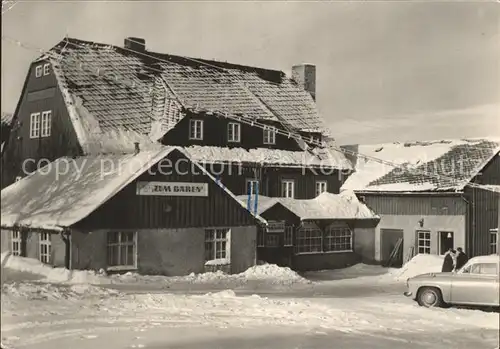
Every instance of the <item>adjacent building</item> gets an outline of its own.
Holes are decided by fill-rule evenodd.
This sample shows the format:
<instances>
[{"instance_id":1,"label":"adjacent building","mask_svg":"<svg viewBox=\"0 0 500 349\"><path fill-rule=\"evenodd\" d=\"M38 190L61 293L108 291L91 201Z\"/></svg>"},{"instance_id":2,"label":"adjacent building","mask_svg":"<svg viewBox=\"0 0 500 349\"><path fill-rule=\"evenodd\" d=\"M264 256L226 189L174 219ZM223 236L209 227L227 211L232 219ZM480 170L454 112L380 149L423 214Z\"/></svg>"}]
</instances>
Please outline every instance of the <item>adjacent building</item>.
<instances>
[{"instance_id":1,"label":"adjacent building","mask_svg":"<svg viewBox=\"0 0 500 349\"><path fill-rule=\"evenodd\" d=\"M496 193L481 185L500 185L500 140L492 138L476 139L448 140L350 146L344 147L348 151L358 152L363 155L351 157L356 169L343 185L343 189L354 190L360 199L364 202L380 216L380 223L376 230L375 259L382 262L388 259L397 239L404 238L403 258L407 259L417 253L444 254L448 248L464 247L468 254L472 256L488 254L492 253L491 230L498 227L498 201Z\"/></svg>"}]
</instances>

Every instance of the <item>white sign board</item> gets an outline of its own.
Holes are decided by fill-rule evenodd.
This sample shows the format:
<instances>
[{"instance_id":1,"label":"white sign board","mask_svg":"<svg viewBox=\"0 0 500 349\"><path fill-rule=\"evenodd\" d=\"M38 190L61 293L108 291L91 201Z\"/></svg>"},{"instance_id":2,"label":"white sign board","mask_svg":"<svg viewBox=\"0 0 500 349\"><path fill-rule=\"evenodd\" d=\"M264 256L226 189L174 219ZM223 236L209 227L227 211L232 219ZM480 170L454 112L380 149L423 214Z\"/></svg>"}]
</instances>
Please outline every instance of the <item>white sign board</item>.
<instances>
[{"instance_id":1,"label":"white sign board","mask_svg":"<svg viewBox=\"0 0 500 349\"><path fill-rule=\"evenodd\" d=\"M208 183L177 182L137 182L137 195L152 196L185 196L208 197Z\"/></svg>"}]
</instances>

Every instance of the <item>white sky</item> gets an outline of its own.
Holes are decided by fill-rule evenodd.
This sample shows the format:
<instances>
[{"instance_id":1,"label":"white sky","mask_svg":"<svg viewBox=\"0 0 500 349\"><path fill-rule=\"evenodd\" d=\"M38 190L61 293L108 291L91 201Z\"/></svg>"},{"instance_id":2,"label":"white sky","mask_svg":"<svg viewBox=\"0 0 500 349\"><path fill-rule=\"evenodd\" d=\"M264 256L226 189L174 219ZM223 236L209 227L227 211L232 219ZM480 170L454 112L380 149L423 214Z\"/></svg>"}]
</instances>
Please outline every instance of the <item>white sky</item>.
<instances>
[{"instance_id":1,"label":"white sky","mask_svg":"<svg viewBox=\"0 0 500 349\"><path fill-rule=\"evenodd\" d=\"M258 2L254 1L184 2L147 1L127 2L96 2L86 1L62 2L33 1L19 3L2 17L2 34L47 49L67 35L86 40L122 45L125 36L145 37L149 50L195 57L201 57L288 71L293 64L307 62L317 64L317 94L318 106L340 143L367 143L409 140L500 135L500 9L494 2L397 2L392 1L354 2ZM14 111L29 64L38 54L2 41L2 111Z\"/></svg>"}]
</instances>

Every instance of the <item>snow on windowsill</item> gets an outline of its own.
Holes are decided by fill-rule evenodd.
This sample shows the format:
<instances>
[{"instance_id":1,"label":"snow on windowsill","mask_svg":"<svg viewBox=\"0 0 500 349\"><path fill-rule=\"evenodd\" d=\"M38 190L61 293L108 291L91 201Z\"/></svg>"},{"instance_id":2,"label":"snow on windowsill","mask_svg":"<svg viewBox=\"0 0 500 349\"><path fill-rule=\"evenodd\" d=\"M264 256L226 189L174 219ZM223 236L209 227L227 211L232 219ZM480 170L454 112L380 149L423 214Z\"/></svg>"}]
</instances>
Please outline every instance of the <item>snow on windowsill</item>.
<instances>
[{"instance_id":1,"label":"snow on windowsill","mask_svg":"<svg viewBox=\"0 0 500 349\"><path fill-rule=\"evenodd\" d=\"M230 260L226 258L219 258L221 259L216 259L207 261L205 262L205 266L224 265L228 265L230 264Z\"/></svg>"}]
</instances>

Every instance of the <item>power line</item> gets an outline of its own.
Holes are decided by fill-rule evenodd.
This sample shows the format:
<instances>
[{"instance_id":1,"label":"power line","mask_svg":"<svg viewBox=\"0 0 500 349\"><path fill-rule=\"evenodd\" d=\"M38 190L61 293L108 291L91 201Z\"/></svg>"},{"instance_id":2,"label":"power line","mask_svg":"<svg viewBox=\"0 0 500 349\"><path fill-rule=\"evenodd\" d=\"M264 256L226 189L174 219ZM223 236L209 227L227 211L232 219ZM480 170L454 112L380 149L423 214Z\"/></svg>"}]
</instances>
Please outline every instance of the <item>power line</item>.
<instances>
[{"instance_id":1,"label":"power line","mask_svg":"<svg viewBox=\"0 0 500 349\"><path fill-rule=\"evenodd\" d=\"M184 109L195 113L202 111L206 113L231 119L265 130L269 130L270 126L251 118L232 115L226 112L224 113L204 108L198 108L198 106L191 106L177 95L176 97ZM317 141L312 138L306 142L321 148L329 148L326 150L334 150L344 154L357 156L399 169L408 170L408 168L403 165L346 149L323 142ZM28 49L37 51L57 60L61 60L65 59L62 53L56 54L52 51L48 51L41 49L31 47L18 40L2 36L2 39L10 41L15 43L19 46ZM305 138L298 133L284 130L271 126L273 131L278 134L301 141ZM447 179L454 183L458 182L456 179L448 176L431 173L418 169L413 169L426 177L432 177L438 179ZM470 182L463 185L484 189L483 186ZM150 58L162 62L169 63L169 62L150 55L145 55ZM80 63L80 68L84 62L71 56L70 60ZM88 48L87 46L74 43L66 40L66 42L84 48ZM149 66L148 69L162 73L163 71ZM142 53L127 49L137 55ZM128 86L140 90L142 89L137 86ZM117 77L116 82L121 82ZM149 89L147 93L152 93Z\"/></svg>"}]
</instances>

